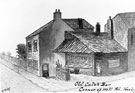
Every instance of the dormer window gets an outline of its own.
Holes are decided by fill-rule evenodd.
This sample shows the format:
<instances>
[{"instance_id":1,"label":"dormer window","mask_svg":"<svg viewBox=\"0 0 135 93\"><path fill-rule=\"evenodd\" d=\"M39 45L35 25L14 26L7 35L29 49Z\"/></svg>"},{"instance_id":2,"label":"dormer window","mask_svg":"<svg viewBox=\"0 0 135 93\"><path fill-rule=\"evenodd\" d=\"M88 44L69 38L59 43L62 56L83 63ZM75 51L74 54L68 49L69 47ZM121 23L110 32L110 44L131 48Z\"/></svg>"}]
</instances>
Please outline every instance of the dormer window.
<instances>
[{"instance_id":1,"label":"dormer window","mask_svg":"<svg viewBox=\"0 0 135 93\"><path fill-rule=\"evenodd\" d=\"M38 51L37 46L37 40L34 40L33 42L34 48L34 52Z\"/></svg>"}]
</instances>

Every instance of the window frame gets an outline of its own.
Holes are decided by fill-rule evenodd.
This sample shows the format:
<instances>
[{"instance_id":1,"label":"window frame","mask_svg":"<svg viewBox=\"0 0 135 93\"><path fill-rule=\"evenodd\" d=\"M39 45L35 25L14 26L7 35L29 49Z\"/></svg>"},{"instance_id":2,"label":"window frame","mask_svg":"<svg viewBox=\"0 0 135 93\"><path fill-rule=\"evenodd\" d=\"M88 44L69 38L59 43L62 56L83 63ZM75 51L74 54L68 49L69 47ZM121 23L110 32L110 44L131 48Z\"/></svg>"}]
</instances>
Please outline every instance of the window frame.
<instances>
[{"instance_id":1,"label":"window frame","mask_svg":"<svg viewBox=\"0 0 135 93\"><path fill-rule=\"evenodd\" d=\"M108 60L108 68L111 68L109 69L114 68L120 67L120 59L119 58L117 59L112 59Z\"/></svg>"},{"instance_id":2,"label":"window frame","mask_svg":"<svg viewBox=\"0 0 135 93\"><path fill-rule=\"evenodd\" d=\"M133 33L131 33L131 45L133 45L133 40L134 36L133 38Z\"/></svg>"},{"instance_id":3,"label":"window frame","mask_svg":"<svg viewBox=\"0 0 135 93\"><path fill-rule=\"evenodd\" d=\"M32 44L29 40L27 43L28 48L28 52L32 52Z\"/></svg>"},{"instance_id":4,"label":"window frame","mask_svg":"<svg viewBox=\"0 0 135 93\"><path fill-rule=\"evenodd\" d=\"M38 51L38 40L34 40L33 43L33 51L36 52Z\"/></svg>"}]
</instances>

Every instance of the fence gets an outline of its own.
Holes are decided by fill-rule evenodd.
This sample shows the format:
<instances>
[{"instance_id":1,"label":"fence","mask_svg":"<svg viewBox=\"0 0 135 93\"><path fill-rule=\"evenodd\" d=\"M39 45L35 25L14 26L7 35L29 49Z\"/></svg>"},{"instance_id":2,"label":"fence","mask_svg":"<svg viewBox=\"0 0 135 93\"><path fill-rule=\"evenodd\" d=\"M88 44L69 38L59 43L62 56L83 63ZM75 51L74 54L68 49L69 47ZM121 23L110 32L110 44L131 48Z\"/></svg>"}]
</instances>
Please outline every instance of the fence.
<instances>
[{"instance_id":1,"label":"fence","mask_svg":"<svg viewBox=\"0 0 135 93\"><path fill-rule=\"evenodd\" d=\"M62 80L66 80L66 81L70 80L70 72L68 68L62 68L62 66L61 65L57 65L56 68L56 78Z\"/></svg>"},{"instance_id":2,"label":"fence","mask_svg":"<svg viewBox=\"0 0 135 93\"><path fill-rule=\"evenodd\" d=\"M0 55L1 59L5 60L6 62L10 62L13 66L18 67L18 72L20 68L26 70L27 70L27 61L26 61L22 59L11 56L4 55Z\"/></svg>"},{"instance_id":3,"label":"fence","mask_svg":"<svg viewBox=\"0 0 135 93\"><path fill-rule=\"evenodd\" d=\"M38 74L38 70L37 61L31 60L29 60L25 61L19 58L14 57L5 55L0 55L0 58L6 61L7 62L11 62L9 63L13 64L14 68L18 71L16 72L19 72L19 69L23 69L28 71L36 75ZM68 68L62 68L62 65L57 65L56 68L56 78L62 80L66 80L66 81L70 80L70 72Z\"/></svg>"},{"instance_id":4,"label":"fence","mask_svg":"<svg viewBox=\"0 0 135 93\"><path fill-rule=\"evenodd\" d=\"M0 55L0 58L6 61L7 62L9 62L16 67L18 67L18 72L20 68L21 69L28 70L30 72L32 72L37 73L32 70L36 70L37 71L38 70L37 61L35 60L24 60L20 58L18 58L11 56L4 55Z\"/></svg>"}]
</instances>

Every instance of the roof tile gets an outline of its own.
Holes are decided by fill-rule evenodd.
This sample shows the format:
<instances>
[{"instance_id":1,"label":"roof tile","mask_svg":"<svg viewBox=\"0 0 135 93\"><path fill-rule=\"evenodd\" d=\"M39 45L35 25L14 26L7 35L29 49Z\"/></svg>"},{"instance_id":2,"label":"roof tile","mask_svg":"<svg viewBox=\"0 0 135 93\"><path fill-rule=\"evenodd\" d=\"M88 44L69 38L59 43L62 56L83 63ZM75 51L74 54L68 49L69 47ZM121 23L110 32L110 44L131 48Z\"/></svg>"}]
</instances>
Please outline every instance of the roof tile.
<instances>
[{"instance_id":1,"label":"roof tile","mask_svg":"<svg viewBox=\"0 0 135 93\"><path fill-rule=\"evenodd\" d=\"M91 50L86 47L88 46L86 46L76 38L75 39L67 40L65 39L59 47L54 50L54 52L66 52L79 53L91 53L92 51Z\"/></svg>"}]
</instances>

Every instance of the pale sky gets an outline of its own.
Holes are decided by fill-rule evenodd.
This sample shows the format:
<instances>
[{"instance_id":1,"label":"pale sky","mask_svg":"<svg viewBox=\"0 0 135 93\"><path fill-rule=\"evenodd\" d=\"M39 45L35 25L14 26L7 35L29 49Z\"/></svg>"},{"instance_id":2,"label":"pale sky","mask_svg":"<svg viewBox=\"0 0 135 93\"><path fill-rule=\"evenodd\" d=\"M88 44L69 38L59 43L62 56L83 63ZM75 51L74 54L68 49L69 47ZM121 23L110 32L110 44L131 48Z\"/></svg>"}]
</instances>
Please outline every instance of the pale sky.
<instances>
[{"instance_id":1,"label":"pale sky","mask_svg":"<svg viewBox=\"0 0 135 93\"><path fill-rule=\"evenodd\" d=\"M0 0L0 33L1 31L0 38L0 52L11 52L15 57L16 49L16 45L20 43L25 43L25 37L40 27L48 22L53 19L53 13L55 10L56 9L60 9L62 13L62 18L83 18L85 19L94 26L95 26L96 22L100 22L100 23L102 27L102 31L104 31L104 25L106 22L109 16L110 16L114 17L117 13L128 12L135 12L135 0Z\"/></svg>"}]
</instances>

